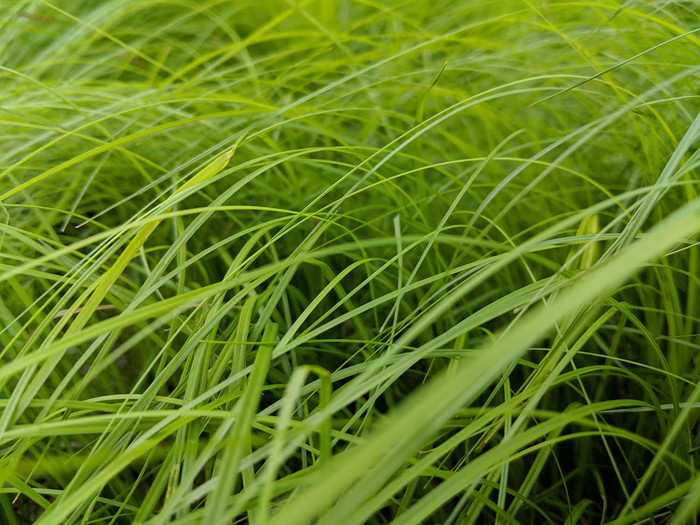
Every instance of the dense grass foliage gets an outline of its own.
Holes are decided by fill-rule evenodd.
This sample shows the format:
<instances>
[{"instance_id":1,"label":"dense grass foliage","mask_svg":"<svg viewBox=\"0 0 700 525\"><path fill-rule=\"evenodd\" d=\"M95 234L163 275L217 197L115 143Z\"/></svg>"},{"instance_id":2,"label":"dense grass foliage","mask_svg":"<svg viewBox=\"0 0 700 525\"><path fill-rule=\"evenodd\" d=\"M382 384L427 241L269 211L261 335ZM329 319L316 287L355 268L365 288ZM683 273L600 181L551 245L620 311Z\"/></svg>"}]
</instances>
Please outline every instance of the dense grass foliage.
<instances>
[{"instance_id":1,"label":"dense grass foliage","mask_svg":"<svg viewBox=\"0 0 700 525\"><path fill-rule=\"evenodd\" d=\"M700 197L700 31L700 8L695 1L384 0L0 0L0 515L6 524L335 524L696 523L700 494L698 418L700 414Z\"/></svg>"}]
</instances>

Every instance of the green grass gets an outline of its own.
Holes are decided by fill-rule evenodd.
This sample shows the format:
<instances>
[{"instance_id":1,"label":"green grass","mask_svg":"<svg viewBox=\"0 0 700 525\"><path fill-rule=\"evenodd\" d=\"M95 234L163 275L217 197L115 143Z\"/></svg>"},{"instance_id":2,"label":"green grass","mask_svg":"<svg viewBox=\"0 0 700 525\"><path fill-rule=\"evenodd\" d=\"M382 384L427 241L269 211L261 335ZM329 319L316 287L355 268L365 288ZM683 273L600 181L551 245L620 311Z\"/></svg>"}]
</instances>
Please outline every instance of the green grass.
<instances>
[{"instance_id":1,"label":"green grass","mask_svg":"<svg viewBox=\"0 0 700 525\"><path fill-rule=\"evenodd\" d=\"M185 0L0 0L0 522L13 525L122 524L498 524L696 523L699 510L700 322L700 4L690 0L565 1Z\"/></svg>"}]
</instances>

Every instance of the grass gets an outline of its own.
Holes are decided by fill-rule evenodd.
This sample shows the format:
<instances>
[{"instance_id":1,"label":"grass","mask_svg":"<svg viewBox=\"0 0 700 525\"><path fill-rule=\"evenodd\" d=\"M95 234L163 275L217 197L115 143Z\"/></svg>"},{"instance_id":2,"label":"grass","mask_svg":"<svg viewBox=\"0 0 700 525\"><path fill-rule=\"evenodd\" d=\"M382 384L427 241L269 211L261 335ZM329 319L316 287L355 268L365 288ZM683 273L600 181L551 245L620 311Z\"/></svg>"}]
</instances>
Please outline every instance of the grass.
<instances>
[{"instance_id":1,"label":"grass","mask_svg":"<svg viewBox=\"0 0 700 525\"><path fill-rule=\"evenodd\" d=\"M298 0L294 1L2 0L0 18L0 520L8 524L337 524L696 523L700 500L698 417L700 413L700 149L700 10L696 1L450 1Z\"/></svg>"}]
</instances>

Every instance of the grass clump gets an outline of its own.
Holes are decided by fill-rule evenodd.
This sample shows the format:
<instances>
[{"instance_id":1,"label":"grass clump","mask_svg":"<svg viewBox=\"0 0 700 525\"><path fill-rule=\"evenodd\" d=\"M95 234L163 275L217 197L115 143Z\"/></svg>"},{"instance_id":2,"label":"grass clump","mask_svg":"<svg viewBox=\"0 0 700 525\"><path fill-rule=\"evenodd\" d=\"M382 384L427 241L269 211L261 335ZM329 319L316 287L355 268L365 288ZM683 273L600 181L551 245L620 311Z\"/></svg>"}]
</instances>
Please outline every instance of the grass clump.
<instances>
[{"instance_id":1,"label":"grass clump","mask_svg":"<svg viewBox=\"0 0 700 525\"><path fill-rule=\"evenodd\" d=\"M699 198L700 63L697 3L684 1L643 2L276 0L249 2L22 0L2 4L0 39L0 218L0 514L8 524L263 524L694 523L700 500L697 469L700 350Z\"/></svg>"}]
</instances>

